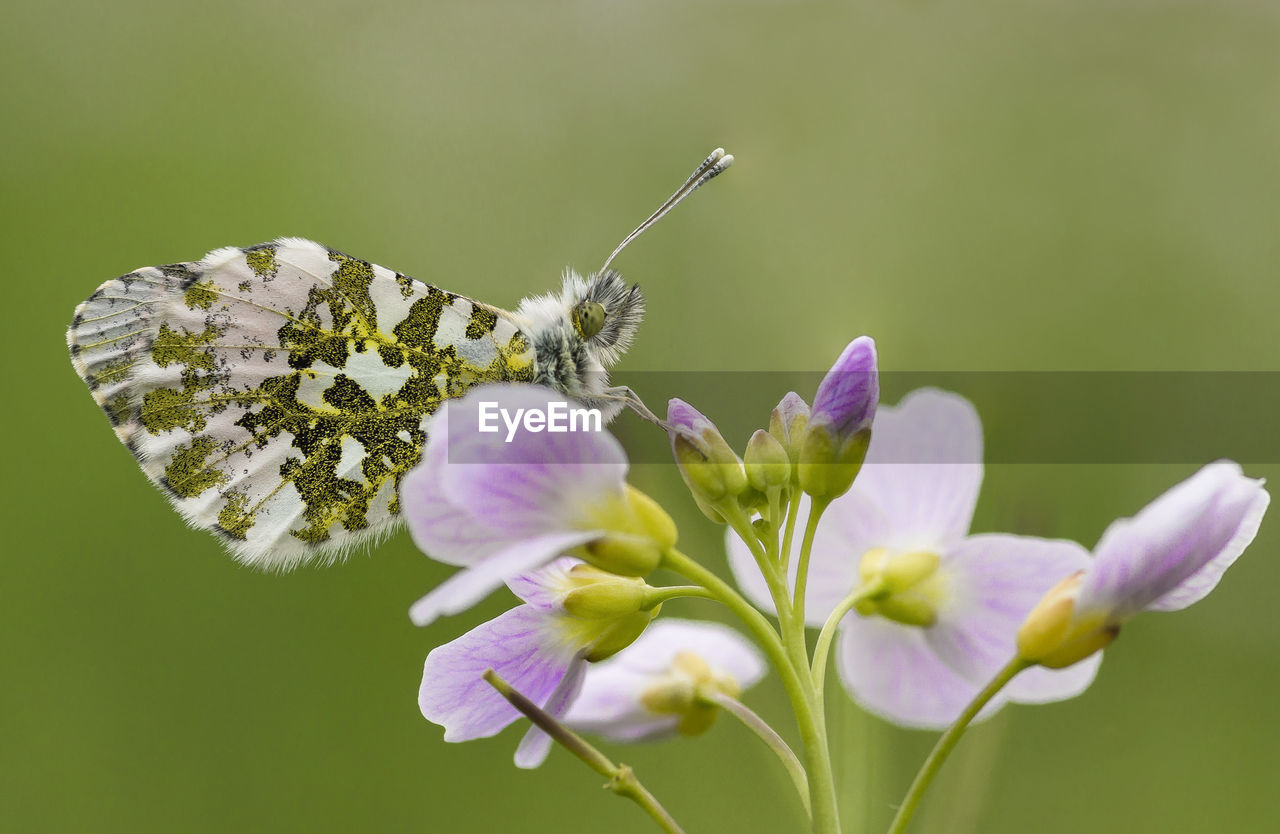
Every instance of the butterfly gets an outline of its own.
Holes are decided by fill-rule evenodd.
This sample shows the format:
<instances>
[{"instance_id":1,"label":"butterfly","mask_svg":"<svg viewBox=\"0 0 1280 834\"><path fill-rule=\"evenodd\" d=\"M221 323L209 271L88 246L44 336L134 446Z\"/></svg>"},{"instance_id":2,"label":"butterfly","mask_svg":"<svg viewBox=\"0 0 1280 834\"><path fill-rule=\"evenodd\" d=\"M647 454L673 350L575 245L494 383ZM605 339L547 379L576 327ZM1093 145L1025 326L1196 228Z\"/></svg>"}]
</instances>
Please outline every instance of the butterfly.
<instances>
[{"instance_id":1,"label":"butterfly","mask_svg":"<svg viewBox=\"0 0 1280 834\"><path fill-rule=\"evenodd\" d=\"M612 417L626 405L657 422L629 388L608 386L607 371L628 348L644 314L644 296L608 266L625 247L692 192L728 167L734 158L717 148L664 204L623 240L598 271L584 278L567 269L560 292L523 299L515 311L499 309L298 237L253 246L216 248L199 261L141 268L103 284L77 308L67 335L72 364L144 471L191 526L214 533L242 563L268 569L289 569L304 563L336 561L354 546L390 534L399 523L399 481L419 462L432 416L444 401L484 382L523 382L547 385Z\"/></svg>"}]
</instances>

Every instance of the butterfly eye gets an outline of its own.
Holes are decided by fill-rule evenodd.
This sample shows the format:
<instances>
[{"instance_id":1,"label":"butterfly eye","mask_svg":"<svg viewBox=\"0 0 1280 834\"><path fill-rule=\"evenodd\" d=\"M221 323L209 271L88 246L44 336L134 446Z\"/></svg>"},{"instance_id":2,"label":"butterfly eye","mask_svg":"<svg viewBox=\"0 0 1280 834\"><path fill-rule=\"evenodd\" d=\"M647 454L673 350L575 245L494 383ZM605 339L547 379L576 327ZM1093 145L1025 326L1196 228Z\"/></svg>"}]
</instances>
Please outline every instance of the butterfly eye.
<instances>
[{"instance_id":1,"label":"butterfly eye","mask_svg":"<svg viewBox=\"0 0 1280 834\"><path fill-rule=\"evenodd\" d=\"M604 326L606 315L604 307L596 302L584 300L575 305L571 313L571 317L574 327L582 338L588 340L597 335Z\"/></svg>"}]
</instances>

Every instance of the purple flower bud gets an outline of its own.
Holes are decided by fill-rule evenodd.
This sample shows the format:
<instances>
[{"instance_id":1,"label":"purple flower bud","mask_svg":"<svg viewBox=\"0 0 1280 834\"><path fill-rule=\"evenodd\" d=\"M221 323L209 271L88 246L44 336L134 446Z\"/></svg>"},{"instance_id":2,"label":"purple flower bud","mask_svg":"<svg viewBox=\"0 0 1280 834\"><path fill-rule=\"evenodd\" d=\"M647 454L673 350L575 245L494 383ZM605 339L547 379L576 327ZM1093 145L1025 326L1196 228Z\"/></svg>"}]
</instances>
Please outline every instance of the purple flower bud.
<instances>
[{"instance_id":1,"label":"purple flower bud","mask_svg":"<svg viewBox=\"0 0 1280 834\"><path fill-rule=\"evenodd\" d=\"M810 415L809 405L796 392L788 392L770 414L769 433L784 447L792 462L798 459Z\"/></svg>"},{"instance_id":2,"label":"purple flower bud","mask_svg":"<svg viewBox=\"0 0 1280 834\"><path fill-rule=\"evenodd\" d=\"M877 361L874 341L870 337L862 336L852 341L845 349L821 382L815 395L809 424L826 423L838 437L845 438L870 427L874 418L879 396Z\"/></svg>"},{"instance_id":3,"label":"purple flower bud","mask_svg":"<svg viewBox=\"0 0 1280 834\"><path fill-rule=\"evenodd\" d=\"M747 478L741 461L728 445L714 424L694 408L680 399L669 400L667 419L672 451L683 478L696 498L705 503L712 504L726 497L739 495L747 487Z\"/></svg>"}]
</instances>

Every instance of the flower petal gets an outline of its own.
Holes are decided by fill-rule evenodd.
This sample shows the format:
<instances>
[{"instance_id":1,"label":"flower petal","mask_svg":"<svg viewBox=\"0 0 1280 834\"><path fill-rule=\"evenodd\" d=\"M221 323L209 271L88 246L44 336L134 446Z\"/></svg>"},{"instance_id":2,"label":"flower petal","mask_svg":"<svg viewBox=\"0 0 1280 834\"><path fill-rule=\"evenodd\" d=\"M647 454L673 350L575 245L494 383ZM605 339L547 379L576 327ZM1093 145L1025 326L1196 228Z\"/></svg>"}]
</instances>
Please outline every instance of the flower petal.
<instances>
[{"instance_id":1,"label":"flower petal","mask_svg":"<svg viewBox=\"0 0 1280 834\"><path fill-rule=\"evenodd\" d=\"M511 685L540 706L550 697L570 667L573 654L549 632L547 615L531 606L522 605L484 623L451 642L436 648L427 656L419 696L419 706L426 719L445 727L445 741L454 742L492 736L517 719L520 714L481 677L491 667Z\"/></svg>"},{"instance_id":2,"label":"flower petal","mask_svg":"<svg viewBox=\"0 0 1280 834\"><path fill-rule=\"evenodd\" d=\"M494 404L515 415L518 409L545 409L566 399L552 390L530 385L486 385L475 388L461 398L447 401L431 421L422 463L407 475L400 489L405 516L416 545L435 560L457 565L474 564L517 540L577 525L583 503L611 492L621 495L627 467L626 457L616 439L604 431L540 432L518 431L509 444L503 419L489 420L490 427L499 423L497 432L479 432L481 403Z\"/></svg>"},{"instance_id":3,"label":"flower petal","mask_svg":"<svg viewBox=\"0 0 1280 834\"><path fill-rule=\"evenodd\" d=\"M447 443L439 437L447 431L447 422L441 413L432 423L432 433L424 451L422 462L405 476L399 489L404 515L412 538L416 546L434 560L457 566L471 565L506 546L508 539L506 532L477 522L465 509L452 501L443 482L447 453Z\"/></svg>"},{"instance_id":4,"label":"flower petal","mask_svg":"<svg viewBox=\"0 0 1280 834\"><path fill-rule=\"evenodd\" d=\"M562 598L570 586L569 572L575 565L584 564L581 560L571 557L561 557L538 569L514 575L506 580L507 587L525 603L544 610L563 611Z\"/></svg>"},{"instance_id":5,"label":"flower petal","mask_svg":"<svg viewBox=\"0 0 1280 834\"><path fill-rule=\"evenodd\" d=\"M409 614L411 621L417 626L427 626L441 616L453 615L467 609L496 589L511 577L540 565L561 553L602 535L600 531L552 532L535 538L516 542L505 549L455 574L412 605Z\"/></svg>"},{"instance_id":6,"label":"flower petal","mask_svg":"<svg viewBox=\"0 0 1280 834\"><path fill-rule=\"evenodd\" d=\"M678 653L688 651L700 656L716 674L731 676L743 691L755 684L765 675L765 663L758 650L734 629L717 623L668 618L663 618L654 622L632 645L605 661L591 666L579 696L565 714L565 721L573 727L620 741L629 741L673 733L679 718L649 713L640 700L648 688L664 678Z\"/></svg>"},{"instance_id":7,"label":"flower petal","mask_svg":"<svg viewBox=\"0 0 1280 834\"><path fill-rule=\"evenodd\" d=\"M981 423L972 404L957 394L928 388L909 393L897 407L880 407L874 424L866 461L854 484L878 503L894 527L894 540L883 544L901 550L942 550L968 533L983 476Z\"/></svg>"},{"instance_id":8,"label":"flower petal","mask_svg":"<svg viewBox=\"0 0 1280 834\"><path fill-rule=\"evenodd\" d=\"M605 431L517 431L509 443L505 419L489 422L500 427L495 433L471 430L481 424L481 404L503 409L510 414L547 412L553 404L565 404L564 395L540 386L522 385L480 386L460 399L447 404L449 419L454 428L449 439L448 464L442 477L443 488L453 503L464 506L475 520L515 537L573 525L580 516L582 503L597 500L603 492L621 495L628 466L626 456L617 440Z\"/></svg>"},{"instance_id":9,"label":"flower petal","mask_svg":"<svg viewBox=\"0 0 1280 834\"><path fill-rule=\"evenodd\" d=\"M1244 477L1238 464L1224 461L1208 465L1152 502L1132 518L1117 520L1105 531L1095 550L1095 564L1082 583L1076 603L1077 617L1089 611L1106 611L1109 622L1118 623L1149 607L1174 611L1201 599L1215 586L1226 569L1252 540L1270 499L1260 481Z\"/></svg>"},{"instance_id":10,"label":"flower petal","mask_svg":"<svg viewBox=\"0 0 1280 834\"><path fill-rule=\"evenodd\" d=\"M949 668L925 641L922 629L899 624L880 617L864 618L852 613L842 621L837 650L837 666L841 678L853 699L867 710L901 726L926 729L941 729L952 724L981 688ZM999 693L977 717L981 720L994 713L1007 699Z\"/></svg>"},{"instance_id":11,"label":"flower petal","mask_svg":"<svg viewBox=\"0 0 1280 834\"><path fill-rule=\"evenodd\" d=\"M560 718L579 693L587 668L586 662L579 654L573 660L564 677L543 706L543 710L555 718ZM544 762L551 748L552 738L534 723L529 729L518 746L513 759L517 767L528 769L536 768Z\"/></svg>"},{"instance_id":12,"label":"flower petal","mask_svg":"<svg viewBox=\"0 0 1280 834\"><path fill-rule=\"evenodd\" d=\"M984 534L963 539L944 555L938 571L944 576L950 597L940 609L938 623L924 630L926 641L951 669L981 687L1016 656L1016 635L1024 619L1046 593L1066 577L1091 566L1090 554L1076 542L999 534ZM1018 675L1004 692L1012 700L1053 701L1078 695L1092 679L1096 664L1086 673L1071 666L1070 674Z\"/></svg>"}]
</instances>

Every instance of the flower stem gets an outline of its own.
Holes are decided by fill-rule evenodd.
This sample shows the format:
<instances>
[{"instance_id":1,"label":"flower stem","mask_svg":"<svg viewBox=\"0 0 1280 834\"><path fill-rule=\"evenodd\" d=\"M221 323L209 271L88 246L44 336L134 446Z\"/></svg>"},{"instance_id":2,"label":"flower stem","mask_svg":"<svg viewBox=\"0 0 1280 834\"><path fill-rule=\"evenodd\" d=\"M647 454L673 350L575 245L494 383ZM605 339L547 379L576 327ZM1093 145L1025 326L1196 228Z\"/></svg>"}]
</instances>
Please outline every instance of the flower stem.
<instances>
[{"instance_id":1,"label":"flower stem","mask_svg":"<svg viewBox=\"0 0 1280 834\"><path fill-rule=\"evenodd\" d=\"M830 759L820 707L808 671L808 659L804 653L802 630L797 641L794 628L788 628L789 619L779 619L791 635L786 646L767 619L721 578L680 552L672 548L663 555L664 566L707 588L741 620L758 640L782 680L794 713L804 747L812 810L813 830L817 834L839 834L839 824ZM794 660L797 647L800 651L799 658Z\"/></svg>"},{"instance_id":2,"label":"flower stem","mask_svg":"<svg viewBox=\"0 0 1280 834\"><path fill-rule=\"evenodd\" d=\"M692 597L708 599L717 599L708 589L698 585L686 585L682 586L663 586L651 588L645 591L643 607L645 611L671 599L686 597Z\"/></svg>"},{"instance_id":3,"label":"flower stem","mask_svg":"<svg viewBox=\"0 0 1280 834\"><path fill-rule=\"evenodd\" d=\"M812 499L811 504L800 552L792 608L803 630L805 607L805 602L809 565L814 536L823 513L830 502L826 500Z\"/></svg>"},{"instance_id":4,"label":"flower stem","mask_svg":"<svg viewBox=\"0 0 1280 834\"><path fill-rule=\"evenodd\" d=\"M793 782L807 815L812 816L807 777L804 768L792 750L773 728L751 709L738 700L723 693L716 693L708 697L710 701L733 715L756 734L777 756Z\"/></svg>"},{"instance_id":5,"label":"flower stem","mask_svg":"<svg viewBox=\"0 0 1280 834\"><path fill-rule=\"evenodd\" d=\"M876 595L883 590L883 582L865 585L857 589L838 604L825 623L815 646L811 669L815 689L819 693L824 692L825 676L830 646L841 620L859 601Z\"/></svg>"},{"instance_id":6,"label":"flower stem","mask_svg":"<svg viewBox=\"0 0 1280 834\"><path fill-rule=\"evenodd\" d=\"M598 773L608 779L606 786L609 790L636 803L668 834L683 834L683 830L657 800L640 782L631 768L624 764L615 764L601 752L562 724L512 687L493 670L489 668L482 677L518 710L554 739Z\"/></svg>"},{"instance_id":7,"label":"flower stem","mask_svg":"<svg viewBox=\"0 0 1280 834\"><path fill-rule=\"evenodd\" d=\"M973 719L981 710L1015 675L1035 664L1018 657L1005 666L977 695L961 714L954 724L944 732L927 758L910 786L896 815L888 830L888 834L902 834L905 830L933 779L958 742Z\"/></svg>"},{"instance_id":8,"label":"flower stem","mask_svg":"<svg viewBox=\"0 0 1280 834\"><path fill-rule=\"evenodd\" d=\"M782 576L789 576L789 562L796 524L796 518L800 503L800 492L793 486L791 490L784 533L781 548L780 561L780 571Z\"/></svg>"}]
</instances>

